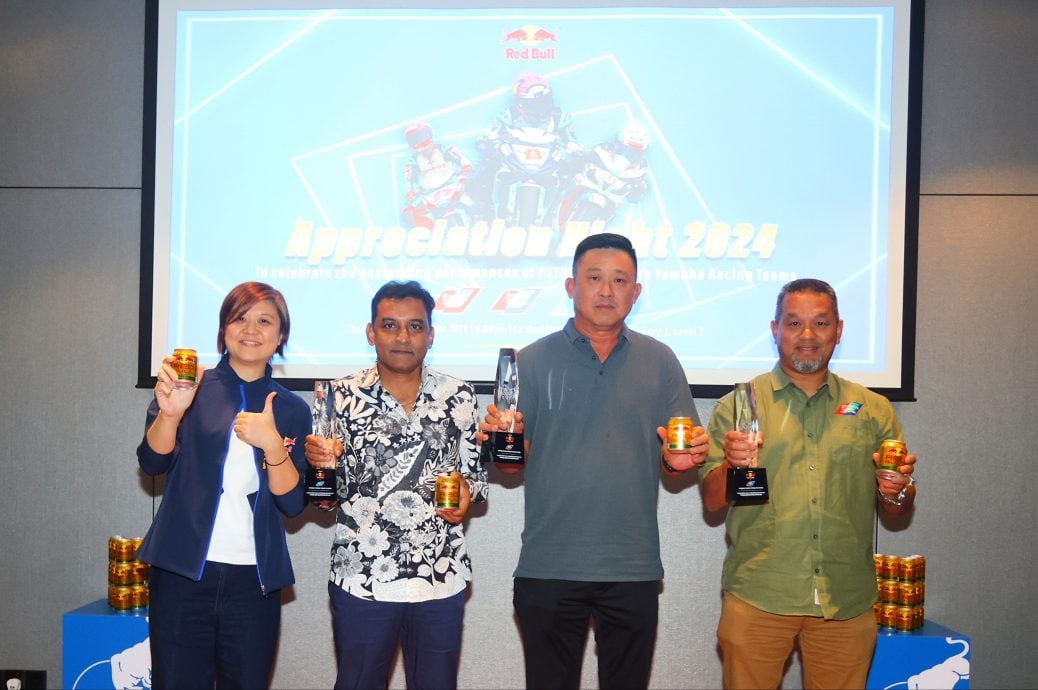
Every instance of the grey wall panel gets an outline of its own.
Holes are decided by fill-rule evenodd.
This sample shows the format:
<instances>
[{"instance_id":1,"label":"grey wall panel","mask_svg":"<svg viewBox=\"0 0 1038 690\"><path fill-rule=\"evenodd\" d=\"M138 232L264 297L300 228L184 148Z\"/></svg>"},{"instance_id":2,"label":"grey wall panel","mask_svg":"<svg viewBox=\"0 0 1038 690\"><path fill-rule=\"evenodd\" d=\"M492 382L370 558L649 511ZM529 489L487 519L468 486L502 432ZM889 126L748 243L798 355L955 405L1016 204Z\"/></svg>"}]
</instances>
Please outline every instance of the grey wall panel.
<instances>
[{"instance_id":1,"label":"grey wall panel","mask_svg":"<svg viewBox=\"0 0 1038 690\"><path fill-rule=\"evenodd\" d=\"M1038 627L1033 611L1038 601L1030 575L1038 566L1038 548L1033 532L1038 521L1031 481L1038 438L1032 401L1038 388L1035 346L1038 324L1031 315L1038 302L1038 284L1034 272L1034 257L1038 255L1038 197L933 197L922 199L918 323L917 402L902 404L898 408L912 447L920 455L918 504L910 528L881 537L881 544L903 554L920 553L927 556L926 615L973 637L971 688L1021 688L1032 684L1038 670L1032 647Z\"/></svg>"},{"instance_id":2,"label":"grey wall panel","mask_svg":"<svg viewBox=\"0 0 1038 690\"><path fill-rule=\"evenodd\" d=\"M1038 61L1038 8L1033 0L929 0L926 9L923 85L922 171L921 188L922 193L961 194L1038 194L1038 91L1035 72Z\"/></svg>"},{"instance_id":3,"label":"grey wall panel","mask_svg":"<svg viewBox=\"0 0 1038 690\"><path fill-rule=\"evenodd\" d=\"M144 3L138 0L4 0L0 8L0 186L93 187L140 187L144 33Z\"/></svg>"},{"instance_id":4,"label":"grey wall panel","mask_svg":"<svg viewBox=\"0 0 1038 690\"><path fill-rule=\"evenodd\" d=\"M0 564L0 619L6 622L0 634L0 667L46 668L51 687L60 687L61 613L107 595L107 538L116 533L143 533L151 519L150 481L141 480L133 451L142 430L148 393L133 389L137 344L137 299L139 236L139 192L102 190L0 190L0 216L3 220L3 250L0 254L0 391L0 519L3 549Z\"/></svg>"}]
</instances>

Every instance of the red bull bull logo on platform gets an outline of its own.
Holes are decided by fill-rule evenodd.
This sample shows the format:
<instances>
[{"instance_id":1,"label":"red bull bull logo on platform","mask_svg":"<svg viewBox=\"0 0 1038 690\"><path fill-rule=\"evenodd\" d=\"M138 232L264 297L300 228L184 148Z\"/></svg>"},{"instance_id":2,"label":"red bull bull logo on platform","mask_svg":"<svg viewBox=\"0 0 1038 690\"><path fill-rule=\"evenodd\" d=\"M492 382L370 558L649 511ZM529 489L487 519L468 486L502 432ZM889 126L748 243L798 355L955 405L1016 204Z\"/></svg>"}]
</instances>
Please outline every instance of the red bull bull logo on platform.
<instances>
[{"instance_id":1,"label":"red bull bull logo on platform","mask_svg":"<svg viewBox=\"0 0 1038 690\"><path fill-rule=\"evenodd\" d=\"M504 49L504 59L513 60L525 59L532 60L554 60L556 56L556 50L554 46L544 46L545 43L558 43L558 31L552 31L536 25L527 25L503 32L502 44L515 43L522 47L509 46Z\"/></svg>"}]
</instances>

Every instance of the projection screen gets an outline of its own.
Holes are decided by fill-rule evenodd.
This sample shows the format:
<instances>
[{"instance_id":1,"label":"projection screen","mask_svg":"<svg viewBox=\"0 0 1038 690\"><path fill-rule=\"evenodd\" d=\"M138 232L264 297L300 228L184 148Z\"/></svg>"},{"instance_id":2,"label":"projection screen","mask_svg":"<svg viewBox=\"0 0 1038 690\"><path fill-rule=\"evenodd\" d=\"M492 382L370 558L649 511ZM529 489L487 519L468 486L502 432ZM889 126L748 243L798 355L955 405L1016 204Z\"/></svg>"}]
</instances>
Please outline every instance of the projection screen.
<instances>
[{"instance_id":1,"label":"projection screen","mask_svg":"<svg viewBox=\"0 0 1038 690\"><path fill-rule=\"evenodd\" d=\"M609 231L629 235L637 250L643 291L627 323L674 349L698 397L717 395L773 365L776 355L769 328L779 287L792 278L819 277L835 285L846 330L831 367L897 400L913 397L921 2L887 2L555 3L543 7L465 4L152 0L149 6L139 385L149 385L162 357L176 347L194 347L203 362L215 363L218 306L229 288L248 279L271 283L285 294L293 322L285 359L275 358L275 375L298 389L370 365L375 356L364 335L374 291L387 280L418 280L436 299L430 366L477 383L483 392L493 380L499 347L520 347L562 326L573 310L564 288L576 243L590 233Z\"/></svg>"}]
</instances>

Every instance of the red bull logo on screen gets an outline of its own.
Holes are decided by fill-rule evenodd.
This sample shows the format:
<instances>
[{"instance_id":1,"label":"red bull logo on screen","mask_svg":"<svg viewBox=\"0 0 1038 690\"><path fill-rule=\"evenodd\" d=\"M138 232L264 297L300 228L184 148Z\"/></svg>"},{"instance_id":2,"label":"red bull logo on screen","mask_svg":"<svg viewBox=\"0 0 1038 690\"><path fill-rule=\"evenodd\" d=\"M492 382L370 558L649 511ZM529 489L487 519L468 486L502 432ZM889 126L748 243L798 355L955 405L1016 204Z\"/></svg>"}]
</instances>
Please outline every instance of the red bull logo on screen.
<instances>
[{"instance_id":1,"label":"red bull logo on screen","mask_svg":"<svg viewBox=\"0 0 1038 690\"><path fill-rule=\"evenodd\" d=\"M558 31L552 31L536 25L526 25L511 30L505 31L501 42L506 45L504 52L504 58L511 60L525 59L530 60L554 60L556 56L556 48L547 44L558 44ZM517 44L514 46L506 44Z\"/></svg>"}]
</instances>

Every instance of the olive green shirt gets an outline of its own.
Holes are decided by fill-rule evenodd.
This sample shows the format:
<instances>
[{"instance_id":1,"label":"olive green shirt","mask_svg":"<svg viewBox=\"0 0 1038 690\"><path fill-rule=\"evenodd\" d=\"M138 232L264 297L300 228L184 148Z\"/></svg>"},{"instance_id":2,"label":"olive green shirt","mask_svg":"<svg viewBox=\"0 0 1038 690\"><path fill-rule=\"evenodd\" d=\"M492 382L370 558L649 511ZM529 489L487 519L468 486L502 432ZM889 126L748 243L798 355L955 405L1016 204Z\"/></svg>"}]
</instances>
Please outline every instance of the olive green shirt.
<instances>
[{"instance_id":1,"label":"olive green shirt","mask_svg":"<svg viewBox=\"0 0 1038 690\"><path fill-rule=\"evenodd\" d=\"M872 555L876 505L876 479L872 456L884 439L903 439L901 428L889 400L863 386L829 373L824 384L810 399L777 366L770 372L754 378L762 439L758 464L767 470L770 499L761 505L730 505L726 521L730 545L723 565L722 585L725 590L763 611L784 615L806 615L843 620L866 612L875 601L877 589ZM707 462L700 472L702 477L723 462L723 437L733 426L732 393L719 400L709 420L710 449Z\"/></svg>"}]
</instances>

